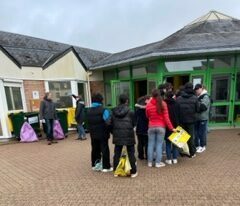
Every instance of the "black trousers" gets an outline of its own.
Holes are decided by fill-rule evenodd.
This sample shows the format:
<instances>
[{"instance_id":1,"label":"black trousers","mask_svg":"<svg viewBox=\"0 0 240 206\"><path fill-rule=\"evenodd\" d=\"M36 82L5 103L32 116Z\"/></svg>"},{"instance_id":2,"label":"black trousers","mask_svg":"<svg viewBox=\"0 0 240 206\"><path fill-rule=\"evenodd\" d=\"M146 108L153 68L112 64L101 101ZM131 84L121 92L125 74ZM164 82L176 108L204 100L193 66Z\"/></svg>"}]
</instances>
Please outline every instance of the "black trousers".
<instances>
[{"instance_id":1,"label":"black trousers","mask_svg":"<svg viewBox=\"0 0 240 206\"><path fill-rule=\"evenodd\" d=\"M103 169L109 169L111 167L110 162L110 154L108 142L108 138L104 138L100 139L91 138L91 144L92 148L91 155L91 161L92 167L94 167L96 163L102 159Z\"/></svg>"},{"instance_id":2,"label":"black trousers","mask_svg":"<svg viewBox=\"0 0 240 206\"><path fill-rule=\"evenodd\" d=\"M134 145L128 145L127 147L127 151L131 167L132 167L131 172L131 174L135 174L137 172L136 163L135 153L135 149ZM114 152L113 165L114 163L114 171L116 170L117 166L118 166L122 151L123 145L115 145Z\"/></svg>"},{"instance_id":3,"label":"black trousers","mask_svg":"<svg viewBox=\"0 0 240 206\"><path fill-rule=\"evenodd\" d=\"M194 155L196 153L196 149L194 141L195 137L195 125L194 123L190 124L189 124L183 123L185 124L181 124L182 128L188 132L191 136L187 143L188 143L190 155L190 157Z\"/></svg>"},{"instance_id":4,"label":"black trousers","mask_svg":"<svg viewBox=\"0 0 240 206\"><path fill-rule=\"evenodd\" d=\"M147 155L148 139L148 135L138 134L137 133L138 143L137 147L138 151L138 158L141 159L145 159L143 158L147 159Z\"/></svg>"}]
</instances>

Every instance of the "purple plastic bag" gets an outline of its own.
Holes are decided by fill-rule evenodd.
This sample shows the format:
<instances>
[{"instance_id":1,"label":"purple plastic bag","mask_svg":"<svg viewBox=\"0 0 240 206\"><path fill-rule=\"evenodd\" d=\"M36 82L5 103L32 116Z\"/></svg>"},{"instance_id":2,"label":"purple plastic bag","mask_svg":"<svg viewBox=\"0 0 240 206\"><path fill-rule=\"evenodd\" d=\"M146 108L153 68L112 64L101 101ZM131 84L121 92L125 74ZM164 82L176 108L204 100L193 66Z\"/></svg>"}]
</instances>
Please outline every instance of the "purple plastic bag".
<instances>
[{"instance_id":1,"label":"purple plastic bag","mask_svg":"<svg viewBox=\"0 0 240 206\"><path fill-rule=\"evenodd\" d=\"M65 135L64 134L61 126L59 121L58 120L54 120L53 133L54 138L58 140L63 139L64 139Z\"/></svg>"},{"instance_id":2,"label":"purple plastic bag","mask_svg":"<svg viewBox=\"0 0 240 206\"><path fill-rule=\"evenodd\" d=\"M33 142L38 141L38 138L33 128L32 127L29 123L25 122L22 126L20 133L20 140L21 138L20 142Z\"/></svg>"}]
</instances>

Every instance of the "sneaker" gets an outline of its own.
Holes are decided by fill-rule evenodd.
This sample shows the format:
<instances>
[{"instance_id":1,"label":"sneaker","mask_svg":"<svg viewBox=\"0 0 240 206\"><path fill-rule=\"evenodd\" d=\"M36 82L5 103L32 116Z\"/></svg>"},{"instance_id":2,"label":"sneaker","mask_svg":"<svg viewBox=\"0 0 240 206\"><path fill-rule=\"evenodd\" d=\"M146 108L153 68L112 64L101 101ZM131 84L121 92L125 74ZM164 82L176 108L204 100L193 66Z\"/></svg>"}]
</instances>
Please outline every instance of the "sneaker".
<instances>
[{"instance_id":1,"label":"sneaker","mask_svg":"<svg viewBox=\"0 0 240 206\"><path fill-rule=\"evenodd\" d=\"M116 174L114 174L114 177L118 177L118 175Z\"/></svg>"},{"instance_id":2,"label":"sneaker","mask_svg":"<svg viewBox=\"0 0 240 206\"><path fill-rule=\"evenodd\" d=\"M160 168L160 167L164 167L166 165L162 162L158 163L157 164L156 162L155 167Z\"/></svg>"},{"instance_id":3,"label":"sneaker","mask_svg":"<svg viewBox=\"0 0 240 206\"><path fill-rule=\"evenodd\" d=\"M195 154L191 156L189 157L192 158L196 157L196 154Z\"/></svg>"},{"instance_id":4,"label":"sneaker","mask_svg":"<svg viewBox=\"0 0 240 206\"><path fill-rule=\"evenodd\" d=\"M196 150L197 153L201 153L202 149L202 147L197 147Z\"/></svg>"},{"instance_id":5,"label":"sneaker","mask_svg":"<svg viewBox=\"0 0 240 206\"><path fill-rule=\"evenodd\" d=\"M152 167L152 162L148 162L148 167Z\"/></svg>"},{"instance_id":6,"label":"sneaker","mask_svg":"<svg viewBox=\"0 0 240 206\"><path fill-rule=\"evenodd\" d=\"M204 152L206 149L205 145L204 147L202 147L196 152L200 153Z\"/></svg>"},{"instance_id":7,"label":"sneaker","mask_svg":"<svg viewBox=\"0 0 240 206\"><path fill-rule=\"evenodd\" d=\"M137 172L133 174L131 174L131 178L134 178L138 176L138 172Z\"/></svg>"},{"instance_id":8,"label":"sneaker","mask_svg":"<svg viewBox=\"0 0 240 206\"><path fill-rule=\"evenodd\" d=\"M111 167L108 169L102 169L101 171L105 173L108 172L112 172L113 170L113 168Z\"/></svg>"},{"instance_id":9,"label":"sneaker","mask_svg":"<svg viewBox=\"0 0 240 206\"><path fill-rule=\"evenodd\" d=\"M165 163L169 165L173 164L172 163L172 160L166 160Z\"/></svg>"},{"instance_id":10,"label":"sneaker","mask_svg":"<svg viewBox=\"0 0 240 206\"><path fill-rule=\"evenodd\" d=\"M53 143L50 141L49 140L47 144L50 145Z\"/></svg>"},{"instance_id":11,"label":"sneaker","mask_svg":"<svg viewBox=\"0 0 240 206\"><path fill-rule=\"evenodd\" d=\"M173 159L173 164L177 164L178 162L178 160L177 159Z\"/></svg>"},{"instance_id":12,"label":"sneaker","mask_svg":"<svg viewBox=\"0 0 240 206\"><path fill-rule=\"evenodd\" d=\"M205 145L203 148L202 146L202 151L203 153L206 149Z\"/></svg>"}]
</instances>

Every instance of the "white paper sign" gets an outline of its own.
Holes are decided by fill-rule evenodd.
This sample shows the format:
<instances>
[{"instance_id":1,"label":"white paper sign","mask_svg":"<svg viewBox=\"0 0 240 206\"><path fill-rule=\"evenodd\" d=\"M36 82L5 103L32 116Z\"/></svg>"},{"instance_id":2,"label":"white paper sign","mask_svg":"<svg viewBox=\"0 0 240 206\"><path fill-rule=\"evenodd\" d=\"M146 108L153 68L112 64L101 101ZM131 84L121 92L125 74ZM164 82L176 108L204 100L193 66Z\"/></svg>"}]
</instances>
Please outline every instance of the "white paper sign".
<instances>
[{"instance_id":1,"label":"white paper sign","mask_svg":"<svg viewBox=\"0 0 240 206\"><path fill-rule=\"evenodd\" d=\"M39 99L39 91L33 91L32 94L33 99Z\"/></svg>"},{"instance_id":2,"label":"white paper sign","mask_svg":"<svg viewBox=\"0 0 240 206\"><path fill-rule=\"evenodd\" d=\"M194 78L193 81L193 86L194 88L196 84L202 84L202 79L200 78Z\"/></svg>"}]
</instances>

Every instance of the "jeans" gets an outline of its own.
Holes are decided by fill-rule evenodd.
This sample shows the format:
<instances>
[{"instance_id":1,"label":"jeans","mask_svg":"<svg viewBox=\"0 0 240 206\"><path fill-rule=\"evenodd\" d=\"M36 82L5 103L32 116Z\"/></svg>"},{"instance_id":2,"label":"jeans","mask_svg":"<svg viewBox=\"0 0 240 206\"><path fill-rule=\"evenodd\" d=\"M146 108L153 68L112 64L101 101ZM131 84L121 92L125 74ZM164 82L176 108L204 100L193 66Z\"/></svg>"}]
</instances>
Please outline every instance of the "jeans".
<instances>
[{"instance_id":1,"label":"jeans","mask_svg":"<svg viewBox=\"0 0 240 206\"><path fill-rule=\"evenodd\" d=\"M204 121L197 121L195 125L195 146L197 147L201 146L202 147L206 146L207 130L207 123L208 121L206 120L202 120Z\"/></svg>"},{"instance_id":2,"label":"jeans","mask_svg":"<svg viewBox=\"0 0 240 206\"><path fill-rule=\"evenodd\" d=\"M163 141L165 134L165 128L159 127L153 127L148 129L148 162L153 162L154 149L156 149L156 163L160 163L162 158L162 147Z\"/></svg>"},{"instance_id":3,"label":"jeans","mask_svg":"<svg viewBox=\"0 0 240 206\"><path fill-rule=\"evenodd\" d=\"M82 124L77 124L77 128L79 136L78 138L80 139L85 138L86 134L85 135L85 130Z\"/></svg>"},{"instance_id":4,"label":"jeans","mask_svg":"<svg viewBox=\"0 0 240 206\"><path fill-rule=\"evenodd\" d=\"M137 172L136 163L135 153L135 149L134 145L127 145L129 146L125 146L127 147L127 151L130 164L132 169L131 170L131 174L135 174ZM114 163L114 171L116 170L117 166L118 166L122 151L123 145L115 145L114 152L113 165Z\"/></svg>"},{"instance_id":5,"label":"jeans","mask_svg":"<svg viewBox=\"0 0 240 206\"><path fill-rule=\"evenodd\" d=\"M53 139L53 133L54 119L45 119L45 128L47 139L48 141L52 141Z\"/></svg>"},{"instance_id":6,"label":"jeans","mask_svg":"<svg viewBox=\"0 0 240 206\"><path fill-rule=\"evenodd\" d=\"M167 159L169 160L173 159L177 159L178 153L177 147L171 143L167 138L166 140L166 151Z\"/></svg>"}]
</instances>

